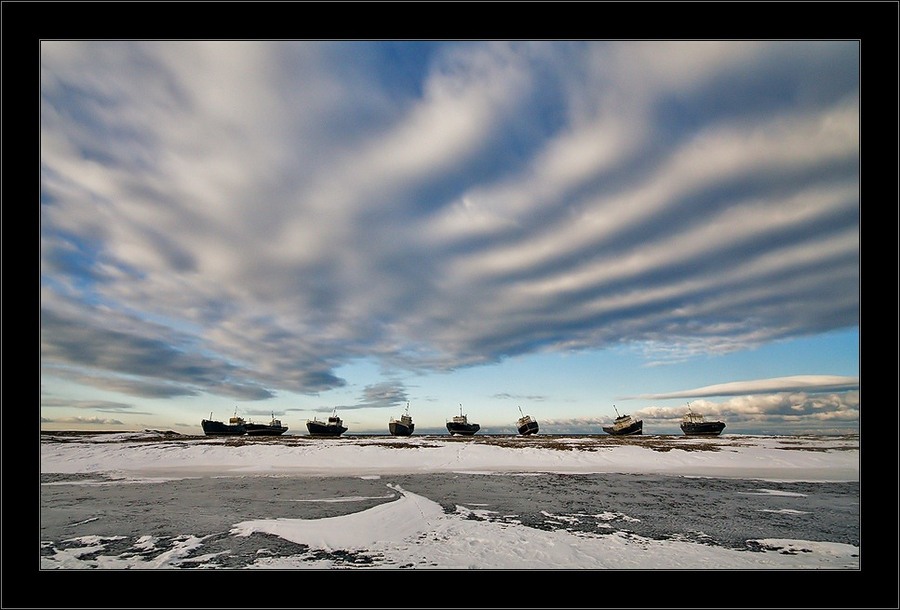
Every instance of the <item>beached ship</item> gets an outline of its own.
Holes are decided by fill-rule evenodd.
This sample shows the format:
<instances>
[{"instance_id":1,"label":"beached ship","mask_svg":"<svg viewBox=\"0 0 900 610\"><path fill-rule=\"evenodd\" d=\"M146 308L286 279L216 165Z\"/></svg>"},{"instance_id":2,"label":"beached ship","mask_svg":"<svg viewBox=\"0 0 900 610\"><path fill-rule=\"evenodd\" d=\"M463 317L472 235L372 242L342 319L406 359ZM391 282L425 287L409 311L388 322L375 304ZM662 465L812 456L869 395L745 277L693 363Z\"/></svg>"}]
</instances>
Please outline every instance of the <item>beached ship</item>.
<instances>
[{"instance_id":1,"label":"beached ship","mask_svg":"<svg viewBox=\"0 0 900 610\"><path fill-rule=\"evenodd\" d=\"M724 422L718 421L708 421L700 414L693 412L688 402L688 412L684 415L680 425L681 429L685 435L694 436L718 436L726 426Z\"/></svg>"},{"instance_id":2,"label":"beached ship","mask_svg":"<svg viewBox=\"0 0 900 610\"><path fill-rule=\"evenodd\" d=\"M237 436L246 434L246 423L243 418L237 416L235 409L235 414L229 419L229 423L225 424L224 422L212 419L212 412L209 419L202 419L201 426L205 435L214 436Z\"/></svg>"},{"instance_id":3,"label":"beached ship","mask_svg":"<svg viewBox=\"0 0 900 610\"><path fill-rule=\"evenodd\" d=\"M409 404L407 401L406 412L398 419L392 418L389 422L389 431L391 435L398 436L411 436L415 426L409 413Z\"/></svg>"},{"instance_id":4,"label":"beached ship","mask_svg":"<svg viewBox=\"0 0 900 610\"><path fill-rule=\"evenodd\" d=\"M520 406L519 408L521 416L517 421L517 430L520 435L525 436L538 433L539 429L538 423L529 415L525 415L522 411Z\"/></svg>"},{"instance_id":5,"label":"beached ship","mask_svg":"<svg viewBox=\"0 0 900 610\"><path fill-rule=\"evenodd\" d=\"M456 436L472 436L480 430L480 425L477 423L472 423L468 422L467 417L462 411L462 406L460 403L460 415L454 417L445 424L450 434Z\"/></svg>"},{"instance_id":6,"label":"beached ship","mask_svg":"<svg viewBox=\"0 0 900 610\"><path fill-rule=\"evenodd\" d=\"M331 416L329 416L327 422L321 422L316 419L308 420L306 424L308 431L311 436L322 436L335 437L339 436L349 429L344 426L340 417L336 416L336 409Z\"/></svg>"},{"instance_id":7,"label":"beached ship","mask_svg":"<svg viewBox=\"0 0 900 610\"><path fill-rule=\"evenodd\" d=\"M277 436L281 435L287 431L289 427L282 425L281 421L272 415L272 420L267 424L263 424L247 422L244 425L247 435L254 436Z\"/></svg>"},{"instance_id":8,"label":"beached ship","mask_svg":"<svg viewBox=\"0 0 900 610\"><path fill-rule=\"evenodd\" d=\"M642 434L642 420L636 420L627 414L619 415L617 409L613 406L617 416L612 425L602 427L603 431L611 435L638 435Z\"/></svg>"}]
</instances>

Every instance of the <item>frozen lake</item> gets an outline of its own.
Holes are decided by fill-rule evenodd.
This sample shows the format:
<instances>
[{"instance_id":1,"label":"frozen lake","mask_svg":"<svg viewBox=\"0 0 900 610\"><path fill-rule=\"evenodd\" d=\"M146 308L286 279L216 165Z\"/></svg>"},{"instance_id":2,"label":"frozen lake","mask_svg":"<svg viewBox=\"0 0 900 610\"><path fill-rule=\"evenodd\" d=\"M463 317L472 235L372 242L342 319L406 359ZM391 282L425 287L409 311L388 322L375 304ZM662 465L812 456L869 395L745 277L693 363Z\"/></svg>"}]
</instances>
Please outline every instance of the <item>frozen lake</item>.
<instances>
[{"instance_id":1,"label":"frozen lake","mask_svg":"<svg viewBox=\"0 0 900 610\"><path fill-rule=\"evenodd\" d=\"M41 442L40 561L42 569L321 569L344 568L435 569L860 569L860 501L858 437L721 437L706 439L656 438L560 437L450 439L446 437L308 439L301 437L251 440L155 435L45 435Z\"/></svg>"},{"instance_id":2,"label":"frozen lake","mask_svg":"<svg viewBox=\"0 0 900 610\"><path fill-rule=\"evenodd\" d=\"M690 478L652 475L580 474L515 475L438 473L370 478L286 476L205 477L157 482L108 482L89 475L43 475L41 490L42 568L83 568L96 567L241 568L262 567L277 561L288 567L405 567L380 552L344 549L318 550L258 531L248 536L235 536L230 532L238 522L268 520L320 520L355 514L398 501L401 495L394 486L437 503L448 516L515 528L524 540L534 536L530 531L563 532L600 539L617 534L637 540L682 541L742 551L749 555L760 551L766 539L822 541L859 547L859 484L854 482L830 483L778 483L739 479ZM586 557L566 565L549 565L545 567L613 568L648 567L596 563ZM421 559L402 561L410 567L446 568L429 558L425 543ZM838 567L857 568L859 558L850 553ZM172 553L187 539L197 540L188 553ZM322 527L340 527L340 522L323 523ZM692 567L689 555L682 567ZM659 558L660 566L673 563Z\"/></svg>"}]
</instances>

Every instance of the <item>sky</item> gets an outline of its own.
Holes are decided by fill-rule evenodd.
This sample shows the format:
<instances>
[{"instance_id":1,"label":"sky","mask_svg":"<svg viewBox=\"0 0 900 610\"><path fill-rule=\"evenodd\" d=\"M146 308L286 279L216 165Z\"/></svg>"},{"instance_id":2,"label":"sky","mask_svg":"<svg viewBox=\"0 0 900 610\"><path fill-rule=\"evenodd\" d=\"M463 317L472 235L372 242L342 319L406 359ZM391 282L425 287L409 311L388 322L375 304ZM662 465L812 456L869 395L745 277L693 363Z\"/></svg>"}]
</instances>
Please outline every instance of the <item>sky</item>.
<instances>
[{"instance_id":1,"label":"sky","mask_svg":"<svg viewBox=\"0 0 900 610\"><path fill-rule=\"evenodd\" d=\"M487 434L514 433L520 407L549 434L597 433L621 412L644 419L644 434L674 434L687 407L728 424L725 433L775 434L859 432L860 224L860 50L858 41L527 41L115 41L43 40L40 45L40 405L42 430L168 430L197 435L203 418L281 419L291 434L305 434L305 420L337 413L352 434L386 434L389 419L409 408L418 432L438 433L461 410Z\"/></svg>"},{"instance_id":2,"label":"sky","mask_svg":"<svg viewBox=\"0 0 900 610\"><path fill-rule=\"evenodd\" d=\"M818 437L794 438L788 446L774 436L744 437L740 442L720 437L699 441L720 447L711 461L708 451L683 451L677 448L661 452L629 443L589 451L490 446L479 442L416 438L387 439L411 447L399 450L379 445L377 438L298 440L288 443L249 443L242 447L207 440L179 441L177 451L168 443L133 442L139 435L113 434L92 441L41 443L41 473L82 473L83 479L44 485L119 485L216 473L217 477L278 475L357 476L374 479L387 475L436 472L519 473L659 473L683 476L759 477L757 493L793 496L796 508L783 508L785 520L810 509L802 494L778 490L773 481L859 481L858 437ZM491 511L485 506L459 504L455 513L446 514L439 502L408 491L385 477L385 493L398 492L398 499L342 516L312 519L289 518L245 520L237 513L229 535L240 537L262 532L326 551L362 549L379 559L371 567L408 565L439 569L567 569L860 570L859 546L827 541L827 533L817 540L762 539L758 542L770 550L752 553L686 540L653 540L633 534L589 536L560 530L546 530L485 520ZM184 535L178 548L164 554L124 553L116 557L100 538L84 537L82 546L41 556L42 569L160 569L198 566L190 553L203 545L203 537ZM253 567L268 569L327 569L335 567L332 559L311 560L308 555L268 558L261 554ZM352 502L360 499L336 494L324 502ZM116 473L115 482L90 478L100 473ZM722 592L722 605L737 601L732 592ZM148 549L154 545L152 534L143 541Z\"/></svg>"}]
</instances>

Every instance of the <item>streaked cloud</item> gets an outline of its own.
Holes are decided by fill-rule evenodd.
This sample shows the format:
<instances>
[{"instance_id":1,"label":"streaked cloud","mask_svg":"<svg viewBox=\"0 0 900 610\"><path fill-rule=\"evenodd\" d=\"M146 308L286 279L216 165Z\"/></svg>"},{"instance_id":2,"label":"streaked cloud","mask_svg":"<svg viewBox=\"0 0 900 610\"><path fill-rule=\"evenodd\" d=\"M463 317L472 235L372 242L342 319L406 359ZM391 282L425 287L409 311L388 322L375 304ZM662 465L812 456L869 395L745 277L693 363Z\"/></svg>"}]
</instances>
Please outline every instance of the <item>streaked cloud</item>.
<instances>
[{"instance_id":1,"label":"streaked cloud","mask_svg":"<svg viewBox=\"0 0 900 610\"><path fill-rule=\"evenodd\" d=\"M763 394L779 392L803 392L814 393L859 390L859 379L855 377L808 375L768 379L741 381L712 385L688 390L658 394L639 395L640 398L655 399L712 397L733 396L752 394Z\"/></svg>"},{"instance_id":2,"label":"streaked cloud","mask_svg":"<svg viewBox=\"0 0 900 610\"><path fill-rule=\"evenodd\" d=\"M71 417L53 418L41 417L41 423L63 424L77 426L85 425L96 426L116 426L124 424L121 420L98 417Z\"/></svg>"},{"instance_id":3,"label":"streaked cloud","mask_svg":"<svg viewBox=\"0 0 900 610\"><path fill-rule=\"evenodd\" d=\"M512 356L633 346L645 351L648 366L688 361L700 354L725 354L859 325L859 45L852 41L665 42L597 41L371 42L259 41L45 41L41 43L41 373L107 392L161 400L209 394L236 400L268 400L287 393L312 395L362 385L345 408L394 407L409 399L397 371L437 372L503 362ZM858 389L858 381L791 377L764 382L738 382L643 397L691 398L764 392L825 392ZM375 359L385 372L381 380L347 380L338 371L359 359Z\"/></svg>"}]
</instances>

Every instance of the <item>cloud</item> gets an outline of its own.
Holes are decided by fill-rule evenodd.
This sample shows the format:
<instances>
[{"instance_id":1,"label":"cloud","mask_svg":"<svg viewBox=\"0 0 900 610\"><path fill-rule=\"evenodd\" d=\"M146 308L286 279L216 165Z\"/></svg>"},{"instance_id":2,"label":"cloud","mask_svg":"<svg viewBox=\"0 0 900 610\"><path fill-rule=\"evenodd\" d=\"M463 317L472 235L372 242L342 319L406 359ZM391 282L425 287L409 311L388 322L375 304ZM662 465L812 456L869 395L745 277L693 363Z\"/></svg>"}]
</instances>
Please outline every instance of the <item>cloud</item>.
<instances>
[{"instance_id":1,"label":"cloud","mask_svg":"<svg viewBox=\"0 0 900 610\"><path fill-rule=\"evenodd\" d=\"M95 400L83 400L59 399L43 396L41 402L41 407L87 410L116 413L125 413L137 415L149 415L149 413L141 411L137 411L133 405L111 401Z\"/></svg>"},{"instance_id":2,"label":"cloud","mask_svg":"<svg viewBox=\"0 0 900 610\"><path fill-rule=\"evenodd\" d=\"M548 400L548 397L543 395L524 395L508 393L499 393L492 396L492 398L499 400L526 401L524 402L540 402Z\"/></svg>"},{"instance_id":3,"label":"cloud","mask_svg":"<svg viewBox=\"0 0 900 610\"><path fill-rule=\"evenodd\" d=\"M657 399L738 396L752 394L766 394L776 392L845 392L859 389L859 381L858 377L814 375L806 375L734 382L712 385L683 391L654 394L644 394L631 398Z\"/></svg>"},{"instance_id":4,"label":"cloud","mask_svg":"<svg viewBox=\"0 0 900 610\"><path fill-rule=\"evenodd\" d=\"M256 401L287 392L314 394L347 385L335 371L358 358L377 358L387 369L450 370L534 352L643 346L650 362L729 352L781 339L856 326L859 322L859 124L858 45L844 43L456 42L414 44L217 41L44 41L41 46L41 200L42 362L43 370L135 396L170 397L208 393ZM389 384L365 389L359 405L392 406L404 402L404 388Z\"/></svg>"},{"instance_id":5,"label":"cloud","mask_svg":"<svg viewBox=\"0 0 900 610\"><path fill-rule=\"evenodd\" d=\"M769 432L773 430L805 432L813 429L819 433L835 433L858 432L860 413L859 390L840 389L833 392L821 391L781 391L773 394L757 393L734 397L721 402L714 402L701 398L690 401L690 408L708 419L725 421L730 430L739 433L746 430ZM649 407L635 410L633 416L645 419L645 425L654 426L664 425L675 426L687 410L687 404L679 407Z\"/></svg>"},{"instance_id":6,"label":"cloud","mask_svg":"<svg viewBox=\"0 0 900 610\"><path fill-rule=\"evenodd\" d=\"M381 383L369 385L364 388L360 401L354 405L343 407L350 409L373 408L392 408L406 403L409 399L405 386L402 382L394 381L390 381Z\"/></svg>"},{"instance_id":7,"label":"cloud","mask_svg":"<svg viewBox=\"0 0 900 610\"><path fill-rule=\"evenodd\" d=\"M65 424L78 425L124 425L120 420L96 417L75 417L53 418L41 417L41 423Z\"/></svg>"}]
</instances>

